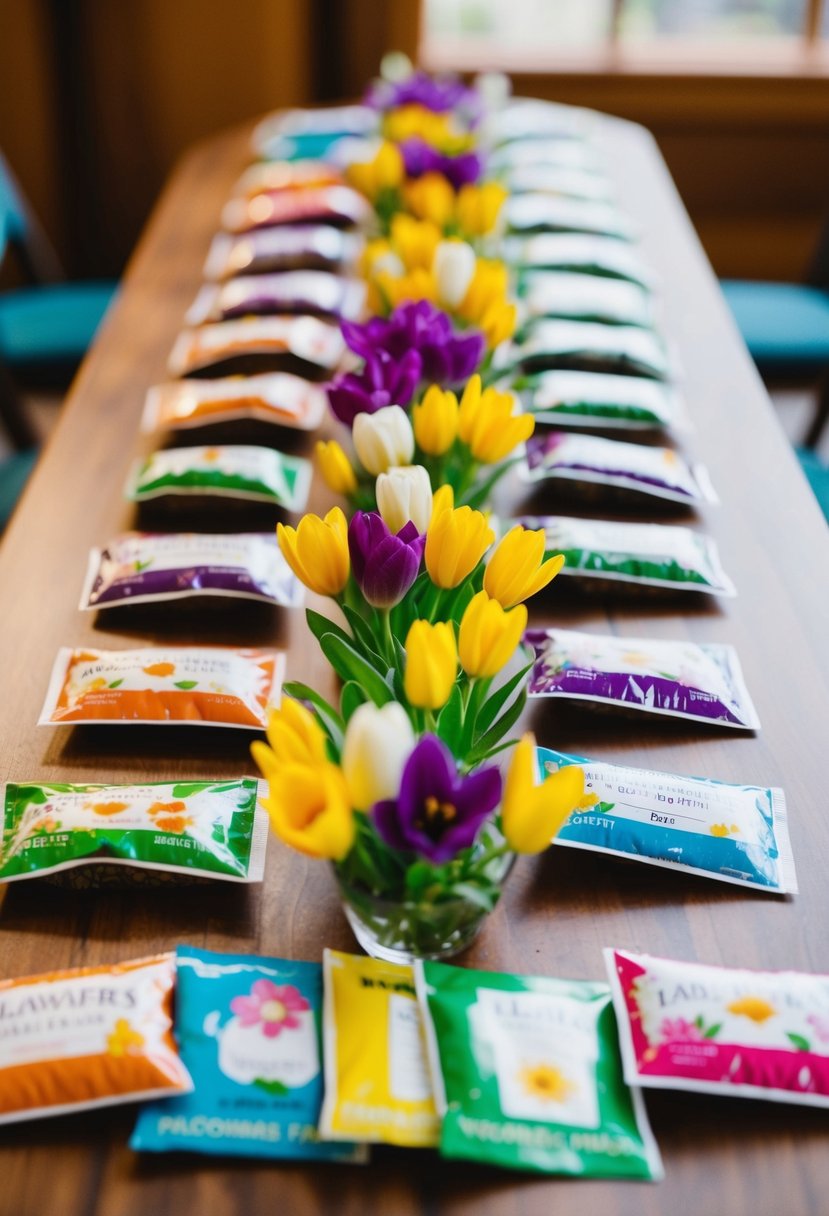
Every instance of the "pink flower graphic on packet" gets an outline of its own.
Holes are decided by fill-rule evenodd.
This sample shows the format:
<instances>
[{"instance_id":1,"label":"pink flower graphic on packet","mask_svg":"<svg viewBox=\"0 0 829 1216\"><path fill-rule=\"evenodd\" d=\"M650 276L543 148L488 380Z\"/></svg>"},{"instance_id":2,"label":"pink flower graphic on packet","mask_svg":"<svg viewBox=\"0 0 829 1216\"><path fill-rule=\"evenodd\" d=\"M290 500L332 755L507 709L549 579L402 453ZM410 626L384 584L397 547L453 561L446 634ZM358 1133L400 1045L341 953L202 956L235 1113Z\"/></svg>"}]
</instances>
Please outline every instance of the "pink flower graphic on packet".
<instances>
[{"instance_id":1,"label":"pink flower graphic on packet","mask_svg":"<svg viewBox=\"0 0 829 1216\"><path fill-rule=\"evenodd\" d=\"M681 1017L674 1019L664 1019L660 1028L661 1037L668 1041L680 1042L684 1041L691 1042L703 1040L703 1034L698 1026Z\"/></svg>"},{"instance_id":2,"label":"pink flower graphic on packet","mask_svg":"<svg viewBox=\"0 0 829 1216\"><path fill-rule=\"evenodd\" d=\"M310 1004L295 987L288 985L278 986L266 978L255 981L248 996L238 996L231 1001L230 1008L239 1019L243 1027L249 1028L261 1024L263 1035L273 1039L286 1029L297 1029L301 1024L297 1014L310 1010Z\"/></svg>"}]
</instances>

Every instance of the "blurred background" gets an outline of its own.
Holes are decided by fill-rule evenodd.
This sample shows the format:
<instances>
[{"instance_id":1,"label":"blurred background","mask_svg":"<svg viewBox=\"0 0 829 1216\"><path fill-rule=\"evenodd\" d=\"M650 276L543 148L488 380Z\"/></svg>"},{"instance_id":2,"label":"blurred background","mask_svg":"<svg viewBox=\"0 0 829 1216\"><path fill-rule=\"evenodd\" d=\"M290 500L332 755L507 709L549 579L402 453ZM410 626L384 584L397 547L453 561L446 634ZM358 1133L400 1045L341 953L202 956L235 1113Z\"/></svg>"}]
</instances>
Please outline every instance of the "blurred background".
<instances>
[{"instance_id":1,"label":"blurred background","mask_svg":"<svg viewBox=\"0 0 829 1216\"><path fill-rule=\"evenodd\" d=\"M513 76L515 92L603 109L642 124L653 131L709 257L721 278L829 285L829 241L819 257L829 206L829 0L234 0L0 0L0 146L70 279L117 279L177 158L194 142L275 108L358 97L386 51L399 48L427 69L504 70ZM792 432L806 433L812 408L801 392L791 402ZM16 269L7 258L0 270L0 287L13 285Z\"/></svg>"}]
</instances>

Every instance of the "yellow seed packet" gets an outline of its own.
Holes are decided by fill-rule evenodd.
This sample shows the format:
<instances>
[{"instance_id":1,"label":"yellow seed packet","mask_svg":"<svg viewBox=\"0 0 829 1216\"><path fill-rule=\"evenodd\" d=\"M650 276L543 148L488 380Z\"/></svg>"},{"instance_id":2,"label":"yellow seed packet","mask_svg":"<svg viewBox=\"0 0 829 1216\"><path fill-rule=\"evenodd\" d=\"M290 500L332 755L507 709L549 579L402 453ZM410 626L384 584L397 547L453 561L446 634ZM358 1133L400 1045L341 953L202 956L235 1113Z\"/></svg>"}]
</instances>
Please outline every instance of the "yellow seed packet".
<instances>
[{"instance_id":1,"label":"yellow seed packet","mask_svg":"<svg viewBox=\"0 0 829 1216\"><path fill-rule=\"evenodd\" d=\"M323 960L324 988L323 1022L325 1051L325 1092L319 1127L322 1138L385 1143L407 1147L432 1147L438 1144L440 1124L434 1101L412 968L366 957L325 950Z\"/></svg>"}]
</instances>

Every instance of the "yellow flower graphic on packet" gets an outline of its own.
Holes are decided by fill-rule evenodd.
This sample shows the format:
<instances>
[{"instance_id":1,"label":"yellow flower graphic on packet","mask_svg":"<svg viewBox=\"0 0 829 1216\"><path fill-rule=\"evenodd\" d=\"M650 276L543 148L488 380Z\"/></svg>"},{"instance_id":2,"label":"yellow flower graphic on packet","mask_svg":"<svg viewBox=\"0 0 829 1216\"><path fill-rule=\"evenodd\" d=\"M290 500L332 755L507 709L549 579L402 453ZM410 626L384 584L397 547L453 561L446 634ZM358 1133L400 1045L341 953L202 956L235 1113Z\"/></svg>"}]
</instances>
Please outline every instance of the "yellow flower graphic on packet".
<instances>
[{"instance_id":1,"label":"yellow flower graphic on packet","mask_svg":"<svg viewBox=\"0 0 829 1216\"><path fill-rule=\"evenodd\" d=\"M107 1038L107 1049L109 1054L116 1058L120 1058L145 1045L145 1037L134 1029L127 1019L121 1018L116 1021L113 1031Z\"/></svg>"},{"instance_id":2,"label":"yellow flower graphic on packet","mask_svg":"<svg viewBox=\"0 0 829 1216\"><path fill-rule=\"evenodd\" d=\"M761 1023L776 1015L777 1011L769 1002L762 998L754 996L747 996L737 1000L726 1006L727 1011L733 1014L747 1017L756 1023Z\"/></svg>"},{"instance_id":3,"label":"yellow flower graphic on packet","mask_svg":"<svg viewBox=\"0 0 829 1216\"><path fill-rule=\"evenodd\" d=\"M539 1100L560 1103L564 1103L577 1088L562 1072L559 1068L548 1064L541 1063L523 1068L520 1079L526 1093Z\"/></svg>"}]
</instances>

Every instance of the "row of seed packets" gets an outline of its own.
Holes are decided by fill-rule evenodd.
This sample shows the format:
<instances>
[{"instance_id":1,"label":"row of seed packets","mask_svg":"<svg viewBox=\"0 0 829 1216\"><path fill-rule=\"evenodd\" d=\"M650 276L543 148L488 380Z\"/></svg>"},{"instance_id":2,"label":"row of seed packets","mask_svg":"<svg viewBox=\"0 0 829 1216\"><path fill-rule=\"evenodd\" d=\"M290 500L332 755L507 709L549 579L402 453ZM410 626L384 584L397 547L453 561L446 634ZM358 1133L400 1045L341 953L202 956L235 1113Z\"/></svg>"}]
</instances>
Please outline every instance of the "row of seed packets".
<instances>
[{"instance_id":1,"label":"row of seed packets","mask_svg":"<svg viewBox=\"0 0 829 1216\"><path fill-rule=\"evenodd\" d=\"M439 1149L442 1155L542 1173L658 1180L663 1171L640 1091L650 1086L829 1107L829 976L741 970L663 959L619 949L604 950L609 983L494 973L420 960L410 967L325 949L323 964L247 955L224 955L181 945L176 952L110 966L82 968L0 982L0 1122L13 1122L121 1103L144 1101L130 1143L139 1152L172 1151L259 1158L364 1162L367 1144Z\"/></svg>"}]
</instances>

